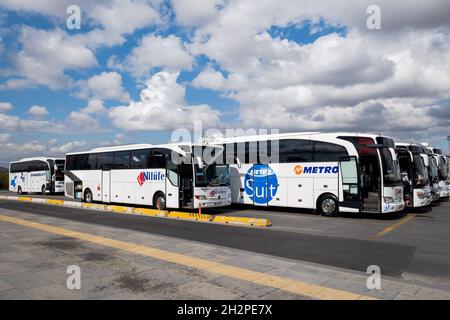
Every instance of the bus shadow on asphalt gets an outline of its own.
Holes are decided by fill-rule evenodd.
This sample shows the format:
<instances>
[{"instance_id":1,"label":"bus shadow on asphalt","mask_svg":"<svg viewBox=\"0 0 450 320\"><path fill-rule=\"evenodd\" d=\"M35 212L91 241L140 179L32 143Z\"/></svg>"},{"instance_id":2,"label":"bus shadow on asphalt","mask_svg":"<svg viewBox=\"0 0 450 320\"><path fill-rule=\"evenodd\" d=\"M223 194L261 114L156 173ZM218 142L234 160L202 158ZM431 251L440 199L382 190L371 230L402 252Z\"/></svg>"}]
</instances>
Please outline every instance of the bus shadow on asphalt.
<instances>
[{"instance_id":1,"label":"bus shadow on asphalt","mask_svg":"<svg viewBox=\"0 0 450 320\"><path fill-rule=\"evenodd\" d=\"M292 208L284 207L273 207L275 206L267 207L255 207L250 205L238 204L234 204L230 207L224 208L211 209L209 213L218 215L223 214L232 214L238 210L242 212L249 211L260 211L274 214L281 213L290 215L295 216L315 216L320 217L320 215L315 211L311 209L306 209L296 210ZM405 217L409 213L416 213L409 210L396 213L389 214L371 213L341 213L335 217L324 217L324 219L333 219L339 218L361 220L359 219L376 220L397 220ZM431 208L425 211L420 211L420 213L426 213L431 211Z\"/></svg>"}]
</instances>

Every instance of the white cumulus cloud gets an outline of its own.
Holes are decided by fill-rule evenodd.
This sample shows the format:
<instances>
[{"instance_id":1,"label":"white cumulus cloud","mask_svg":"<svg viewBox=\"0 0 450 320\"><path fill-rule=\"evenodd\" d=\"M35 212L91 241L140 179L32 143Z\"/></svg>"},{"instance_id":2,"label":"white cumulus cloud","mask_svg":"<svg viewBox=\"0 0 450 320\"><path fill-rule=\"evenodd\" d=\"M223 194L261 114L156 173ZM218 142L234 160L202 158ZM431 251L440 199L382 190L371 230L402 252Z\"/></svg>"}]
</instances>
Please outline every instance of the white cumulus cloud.
<instances>
[{"instance_id":1,"label":"white cumulus cloud","mask_svg":"<svg viewBox=\"0 0 450 320\"><path fill-rule=\"evenodd\" d=\"M129 71L138 77L148 76L152 68L157 67L161 67L170 68L175 70L186 69L191 69L194 59L186 50L180 38L176 36L172 35L165 37L150 34L142 38L138 46L134 48L130 54L126 58L123 64L118 63L119 67Z\"/></svg>"},{"instance_id":2,"label":"white cumulus cloud","mask_svg":"<svg viewBox=\"0 0 450 320\"><path fill-rule=\"evenodd\" d=\"M12 104L7 102L0 102L0 112L6 112L12 110Z\"/></svg>"},{"instance_id":3,"label":"white cumulus cloud","mask_svg":"<svg viewBox=\"0 0 450 320\"><path fill-rule=\"evenodd\" d=\"M29 114L36 117L43 117L48 115L49 113L46 107L41 106L37 105L35 105L31 107L30 108L28 111Z\"/></svg>"},{"instance_id":4,"label":"white cumulus cloud","mask_svg":"<svg viewBox=\"0 0 450 320\"><path fill-rule=\"evenodd\" d=\"M77 82L77 87L81 89L76 95L81 98L86 99L90 99L101 100L105 99L110 100L114 100L122 102L127 102L130 98L128 94L123 87L122 77L119 73L115 72L102 72L101 74L93 76L86 80L82 80Z\"/></svg>"},{"instance_id":5,"label":"white cumulus cloud","mask_svg":"<svg viewBox=\"0 0 450 320\"><path fill-rule=\"evenodd\" d=\"M129 130L162 130L178 128L191 128L194 121L202 121L207 126L215 126L219 125L219 113L207 105L188 105L185 101L185 87L177 83L179 72L162 71L154 75L147 81L145 89L141 92L139 101L132 101L129 105L116 107L110 110L109 115L113 122L117 127Z\"/></svg>"}]
</instances>

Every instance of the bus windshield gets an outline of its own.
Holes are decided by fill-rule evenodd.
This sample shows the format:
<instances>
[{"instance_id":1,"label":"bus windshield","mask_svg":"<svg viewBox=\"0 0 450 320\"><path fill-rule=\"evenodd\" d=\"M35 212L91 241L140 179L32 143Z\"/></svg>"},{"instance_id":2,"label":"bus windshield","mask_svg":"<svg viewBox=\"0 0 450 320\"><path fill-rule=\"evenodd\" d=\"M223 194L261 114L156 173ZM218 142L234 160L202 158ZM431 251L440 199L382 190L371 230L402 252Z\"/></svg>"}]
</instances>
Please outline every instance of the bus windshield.
<instances>
[{"instance_id":1,"label":"bus windshield","mask_svg":"<svg viewBox=\"0 0 450 320\"><path fill-rule=\"evenodd\" d=\"M447 178L448 177L447 164L444 157L443 156L439 156L439 167L440 165L439 171L439 175L442 180Z\"/></svg>"},{"instance_id":2,"label":"bus windshield","mask_svg":"<svg viewBox=\"0 0 450 320\"><path fill-rule=\"evenodd\" d=\"M424 164L422 157L420 155L416 155L412 158L414 158L415 175L415 179L417 179L417 182L422 183L420 184L427 185L429 182L429 177L428 172Z\"/></svg>"},{"instance_id":3,"label":"bus windshield","mask_svg":"<svg viewBox=\"0 0 450 320\"><path fill-rule=\"evenodd\" d=\"M198 164L195 164L195 181L196 187L226 186L230 186L230 177L229 166L224 164L218 164L214 163L205 166L201 169Z\"/></svg>"},{"instance_id":4,"label":"bus windshield","mask_svg":"<svg viewBox=\"0 0 450 320\"><path fill-rule=\"evenodd\" d=\"M64 175L63 170L64 172L65 161L63 160L55 160L55 165L56 169L55 174L55 180L58 181L64 181Z\"/></svg>"},{"instance_id":5,"label":"bus windshield","mask_svg":"<svg viewBox=\"0 0 450 320\"><path fill-rule=\"evenodd\" d=\"M431 155L429 155L430 164L429 167L429 174L431 179L433 179L437 177L438 175L438 171L436 159Z\"/></svg>"},{"instance_id":6,"label":"bus windshield","mask_svg":"<svg viewBox=\"0 0 450 320\"><path fill-rule=\"evenodd\" d=\"M385 183L396 183L401 182L401 172L400 167L398 161L394 161L391 153L389 148L385 147L381 148L380 147L380 152L382 160L383 167L383 171L384 179Z\"/></svg>"}]
</instances>

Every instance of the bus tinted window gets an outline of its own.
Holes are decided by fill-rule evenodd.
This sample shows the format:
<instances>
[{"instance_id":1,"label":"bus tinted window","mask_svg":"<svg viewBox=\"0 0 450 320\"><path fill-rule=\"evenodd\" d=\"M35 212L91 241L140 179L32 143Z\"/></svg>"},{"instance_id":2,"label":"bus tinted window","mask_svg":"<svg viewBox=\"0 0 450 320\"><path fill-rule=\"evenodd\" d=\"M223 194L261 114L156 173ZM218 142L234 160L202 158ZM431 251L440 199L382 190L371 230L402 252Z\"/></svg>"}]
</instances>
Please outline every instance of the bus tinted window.
<instances>
[{"instance_id":1,"label":"bus tinted window","mask_svg":"<svg viewBox=\"0 0 450 320\"><path fill-rule=\"evenodd\" d=\"M246 163L246 159L245 155L246 151L246 143L239 143L235 144L235 154L236 156L242 164ZM247 147L248 149L248 144Z\"/></svg>"},{"instance_id":2,"label":"bus tinted window","mask_svg":"<svg viewBox=\"0 0 450 320\"><path fill-rule=\"evenodd\" d=\"M314 155L314 161L323 162L334 162L338 161L340 157L344 157L348 156L348 153L345 147L329 143L321 142L315 142Z\"/></svg>"},{"instance_id":3,"label":"bus tinted window","mask_svg":"<svg viewBox=\"0 0 450 320\"><path fill-rule=\"evenodd\" d=\"M87 170L97 170L98 166L97 165L97 154L89 154L85 156L88 158L87 159L84 164L84 169Z\"/></svg>"},{"instance_id":4,"label":"bus tinted window","mask_svg":"<svg viewBox=\"0 0 450 320\"><path fill-rule=\"evenodd\" d=\"M114 163L113 168L116 169L130 169L130 152L128 151L124 151L122 152L115 152L114 155Z\"/></svg>"},{"instance_id":5,"label":"bus tinted window","mask_svg":"<svg viewBox=\"0 0 450 320\"><path fill-rule=\"evenodd\" d=\"M391 148L395 148L395 144L394 140L389 138L383 137L377 137L376 140L378 144L381 144L387 147Z\"/></svg>"},{"instance_id":6,"label":"bus tinted window","mask_svg":"<svg viewBox=\"0 0 450 320\"><path fill-rule=\"evenodd\" d=\"M151 154L151 150L140 150L136 151L132 151L132 168L135 169L143 169L147 168L147 163L149 162Z\"/></svg>"},{"instance_id":7,"label":"bus tinted window","mask_svg":"<svg viewBox=\"0 0 450 320\"><path fill-rule=\"evenodd\" d=\"M67 155L66 158L66 165L65 163L66 170L73 170L73 162L74 156L72 155Z\"/></svg>"},{"instance_id":8,"label":"bus tinted window","mask_svg":"<svg viewBox=\"0 0 450 320\"><path fill-rule=\"evenodd\" d=\"M251 141L245 143L245 163L258 163L258 145L257 141Z\"/></svg>"},{"instance_id":9,"label":"bus tinted window","mask_svg":"<svg viewBox=\"0 0 450 320\"><path fill-rule=\"evenodd\" d=\"M282 163L307 162L313 161L313 144L311 141L305 140L289 139L291 140L279 140L279 162ZM276 151L277 150L272 150L272 156Z\"/></svg>"},{"instance_id":10,"label":"bus tinted window","mask_svg":"<svg viewBox=\"0 0 450 320\"><path fill-rule=\"evenodd\" d=\"M98 169L103 170L111 170L113 166L113 153L109 152L111 153L104 153L98 154Z\"/></svg>"},{"instance_id":11,"label":"bus tinted window","mask_svg":"<svg viewBox=\"0 0 450 320\"><path fill-rule=\"evenodd\" d=\"M235 156L236 154L236 144L232 143L230 144L225 144L223 145L224 149L223 156L224 156L224 160L223 160L225 164L235 164L236 162Z\"/></svg>"},{"instance_id":12,"label":"bus tinted window","mask_svg":"<svg viewBox=\"0 0 450 320\"><path fill-rule=\"evenodd\" d=\"M15 173L20 172L19 169L19 164L15 163L11 163L10 167L10 171L11 173Z\"/></svg>"},{"instance_id":13,"label":"bus tinted window","mask_svg":"<svg viewBox=\"0 0 450 320\"><path fill-rule=\"evenodd\" d=\"M271 159L270 160L271 150L271 146L273 142L271 141L259 141L258 144L258 163L261 164L269 164Z\"/></svg>"},{"instance_id":14,"label":"bus tinted window","mask_svg":"<svg viewBox=\"0 0 450 320\"><path fill-rule=\"evenodd\" d=\"M73 161L73 169L71 170L83 170L84 168L84 161L85 155L81 154L79 155L75 155Z\"/></svg>"},{"instance_id":15,"label":"bus tinted window","mask_svg":"<svg viewBox=\"0 0 450 320\"><path fill-rule=\"evenodd\" d=\"M45 162L36 160L31 162L29 166L29 171L44 171L49 170L48 164Z\"/></svg>"},{"instance_id":16,"label":"bus tinted window","mask_svg":"<svg viewBox=\"0 0 450 320\"><path fill-rule=\"evenodd\" d=\"M162 149L153 149L152 151L152 155L148 164L148 168L153 169L161 169L166 168L166 161L170 155L170 150Z\"/></svg>"}]
</instances>

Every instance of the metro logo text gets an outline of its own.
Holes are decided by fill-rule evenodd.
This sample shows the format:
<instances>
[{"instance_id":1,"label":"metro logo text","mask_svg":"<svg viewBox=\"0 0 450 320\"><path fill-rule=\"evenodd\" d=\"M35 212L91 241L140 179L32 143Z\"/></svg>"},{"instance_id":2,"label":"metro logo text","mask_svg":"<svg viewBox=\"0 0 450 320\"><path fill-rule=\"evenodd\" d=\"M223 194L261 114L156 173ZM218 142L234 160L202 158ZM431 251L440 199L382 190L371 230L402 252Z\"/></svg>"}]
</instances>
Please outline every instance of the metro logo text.
<instances>
[{"instance_id":1,"label":"metro logo text","mask_svg":"<svg viewBox=\"0 0 450 320\"><path fill-rule=\"evenodd\" d=\"M339 167L337 166L307 166L303 167L299 166L294 167L294 171L296 175L307 174L329 174L334 173L334 174L339 172Z\"/></svg>"}]
</instances>

